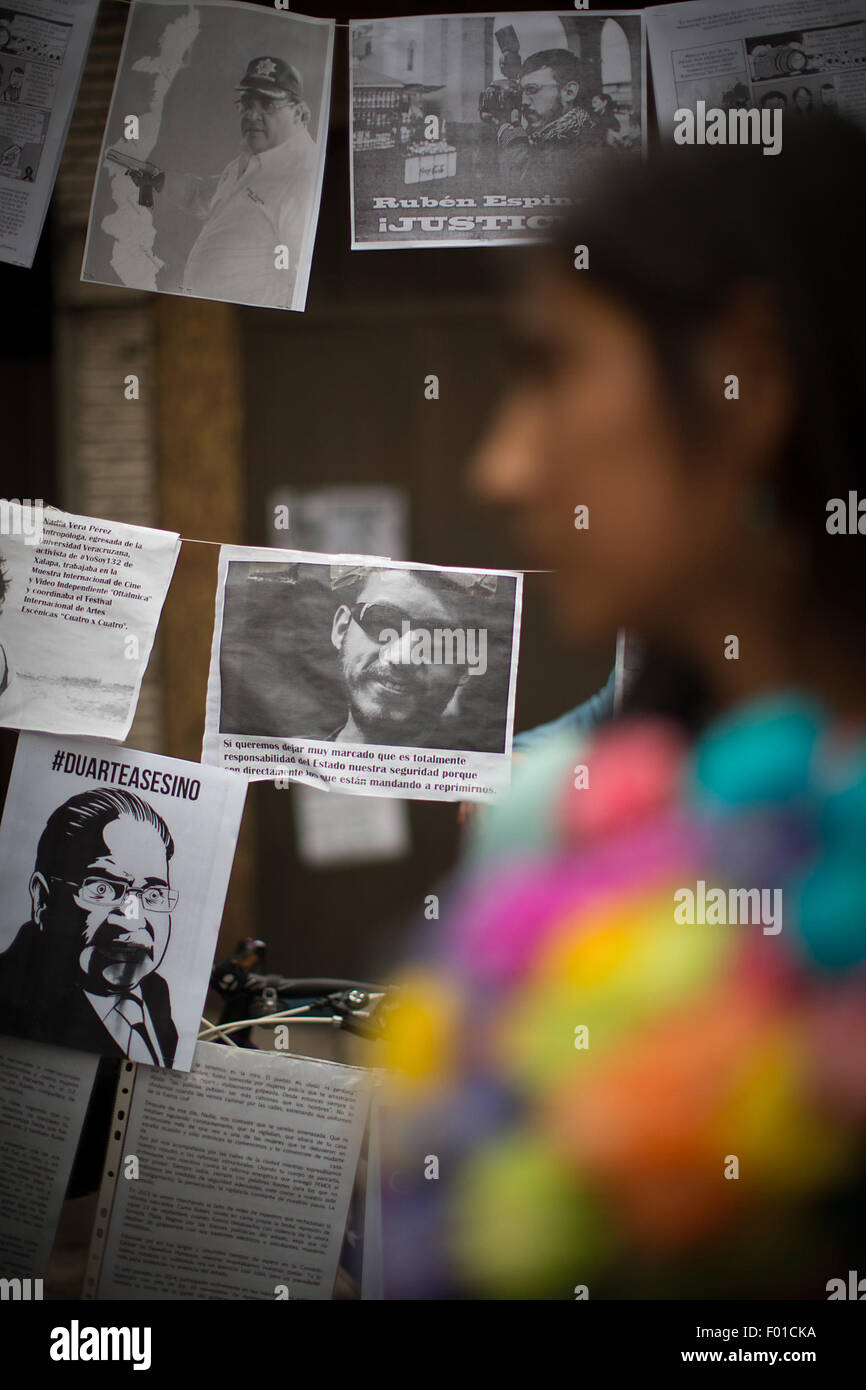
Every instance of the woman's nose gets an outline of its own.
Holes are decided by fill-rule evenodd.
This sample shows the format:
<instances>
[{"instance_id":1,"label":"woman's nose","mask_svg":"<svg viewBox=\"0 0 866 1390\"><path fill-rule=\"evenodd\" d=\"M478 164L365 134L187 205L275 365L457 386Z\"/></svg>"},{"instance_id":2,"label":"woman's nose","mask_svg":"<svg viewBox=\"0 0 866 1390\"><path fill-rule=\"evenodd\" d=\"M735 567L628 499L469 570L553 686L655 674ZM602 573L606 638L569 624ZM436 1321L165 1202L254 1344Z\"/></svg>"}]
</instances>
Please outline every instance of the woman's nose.
<instances>
[{"instance_id":1,"label":"woman's nose","mask_svg":"<svg viewBox=\"0 0 866 1390\"><path fill-rule=\"evenodd\" d=\"M539 461L538 409L524 396L515 395L505 402L477 450L471 464L469 481L472 491L486 502L501 505L517 505L526 499L530 491Z\"/></svg>"}]
</instances>

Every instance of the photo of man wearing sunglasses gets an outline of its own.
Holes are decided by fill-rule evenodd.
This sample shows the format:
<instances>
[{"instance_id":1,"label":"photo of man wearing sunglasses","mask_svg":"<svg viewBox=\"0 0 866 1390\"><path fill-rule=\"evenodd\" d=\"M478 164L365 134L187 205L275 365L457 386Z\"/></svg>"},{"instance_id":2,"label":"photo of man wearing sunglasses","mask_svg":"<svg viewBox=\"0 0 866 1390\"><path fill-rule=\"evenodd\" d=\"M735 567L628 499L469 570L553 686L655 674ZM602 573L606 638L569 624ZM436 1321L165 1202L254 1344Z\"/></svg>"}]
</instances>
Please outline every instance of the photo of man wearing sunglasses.
<instances>
[{"instance_id":1,"label":"photo of man wearing sunglasses","mask_svg":"<svg viewBox=\"0 0 866 1390\"><path fill-rule=\"evenodd\" d=\"M0 1031L159 1066L172 1067L179 1036L173 1021L168 984L158 972L170 940L172 913L179 895L170 885L169 868L175 845L166 823L148 802L128 791L111 787L76 794L52 812L41 836L30 882L31 917L0 958Z\"/></svg>"},{"instance_id":2,"label":"photo of man wearing sunglasses","mask_svg":"<svg viewBox=\"0 0 866 1390\"><path fill-rule=\"evenodd\" d=\"M467 595L435 573L428 576L423 570L392 569L371 571L352 604L341 603L332 621L331 641L339 656L347 706L346 720L328 736L336 742L412 746L454 746L443 742L442 718L457 693L472 675L483 676L487 668L487 629L475 621Z\"/></svg>"},{"instance_id":3,"label":"photo of man wearing sunglasses","mask_svg":"<svg viewBox=\"0 0 866 1390\"><path fill-rule=\"evenodd\" d=\"M320 759L314 773L336 773L338 791L374 786L363 778L372 769L418 770L427 763L420 750L454 753L448 762L487 788L508 762L515 695L522 589L516 573L369 561L368 557L224 547L209 687L203 758L260 778L284 776L274 766L302 766L309 756ZM446 794L426 773L415 791ZM352 759L352 746L368 750L361 759ZM340 745L326 755L325 744Z\"/></svg>"}]
</instances>

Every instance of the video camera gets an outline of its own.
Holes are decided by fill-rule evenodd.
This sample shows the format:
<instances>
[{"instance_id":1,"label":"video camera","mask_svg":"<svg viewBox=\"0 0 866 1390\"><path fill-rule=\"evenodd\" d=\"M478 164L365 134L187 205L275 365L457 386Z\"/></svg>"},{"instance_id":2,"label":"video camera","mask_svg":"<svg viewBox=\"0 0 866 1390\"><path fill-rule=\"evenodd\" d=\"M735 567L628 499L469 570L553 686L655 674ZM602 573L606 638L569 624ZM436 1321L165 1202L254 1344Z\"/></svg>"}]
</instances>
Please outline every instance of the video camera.
<instances>
[{"instance_id":1,"label":"video camera","mask_svg":"<svg viewBox=\"0 0 866 1390\"><path fill-rule=\"evenodd\" d=\"M497 124L519 122L522 105L522 92L519 82L509 79L501 79L490 83L479 96L479 117L483 120L491 120Z\"/></svg>"},{"instance_id":2,"label":"video camera","mask_svg":"<svg viewBox=\"0 0 866 1390\"><path fill-rule=\"evenodd\" d=\"M808 57L802 48L794 44L786 43L769 47L767 51L751 54L753 78L756 82L775 78L796 75L808 66Z\"/></svg>"}]
</instances>

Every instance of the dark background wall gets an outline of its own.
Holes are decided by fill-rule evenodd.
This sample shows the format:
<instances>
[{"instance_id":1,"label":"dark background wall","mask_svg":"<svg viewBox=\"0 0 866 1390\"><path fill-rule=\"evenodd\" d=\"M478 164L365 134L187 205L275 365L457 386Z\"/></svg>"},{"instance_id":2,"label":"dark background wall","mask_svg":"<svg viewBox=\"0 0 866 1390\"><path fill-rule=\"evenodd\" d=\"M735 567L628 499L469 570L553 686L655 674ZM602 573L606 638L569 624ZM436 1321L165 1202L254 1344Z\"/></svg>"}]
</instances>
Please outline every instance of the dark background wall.
<instances>
[{"instance_id":1,"label":"dark background wall","mask_svg":"<svg viewBox=\"0 0 866 1390\"><path fill-rule=\"evenodd\" d=\"M0 466L0 496L50 500L56 497L56 481L52 367L52 250L50 233L46 228L31 271L0 264ZM0 729L0 798L4 798L17 740L15 731Z\"/></svg>"}]
</instances>

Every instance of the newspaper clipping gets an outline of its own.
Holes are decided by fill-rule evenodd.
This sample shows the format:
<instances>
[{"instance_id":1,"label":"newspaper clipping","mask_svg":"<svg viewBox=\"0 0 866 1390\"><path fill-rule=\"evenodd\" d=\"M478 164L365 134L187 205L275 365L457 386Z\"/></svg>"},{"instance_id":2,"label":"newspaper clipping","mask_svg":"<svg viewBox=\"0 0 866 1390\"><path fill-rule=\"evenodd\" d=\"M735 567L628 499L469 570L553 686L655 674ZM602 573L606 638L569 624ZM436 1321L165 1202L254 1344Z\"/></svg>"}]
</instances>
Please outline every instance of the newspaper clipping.
<instances>
[{"instance_id":1,"label":"newspaper clipping","mask_svg":"<svg viewBox=\"0 0 866 1390\"><path fill-rule=\"evenodd\" d=\"M3 1082L0 1092L0 1268L4 1277L44 1278L98 1067L98 1058L92 1054L0 1036L0 1072Z\"/></svg>"},{"instance_id":2,"label":"newspaper clipping","mask_svg":"<svg viewBox=\"0 0 866 1390\"><path fill-rule=\"evenodd\" d=\"M203 2L185 6L160 0L133 0L94 189L81 279L235 303L298 310L304 309L317 221L327 137L334 23L247 4Z\"/></svg>"},{"instance_id":3,"label":"newspaper clipping","mask_svg":"<svg viewBox=\"0 0 866 1390\"><path fill-rule=\"evenodd\" d=\"M95 1227L84 1297L102 1300L328 1300L332 1295L374 1080L368 1070L296 1056L200 1043L189 1075L136 1068L128 1104L120 1097L123 1120L110 1150L98 1205L110 1215ZM138 1182L122 1181L123 1164L133 1155L142 1165Z\"/></svg>"},{"instance_id":4,"label":"newspaper clipping","mask_svg":"<svg viewBox=\"0 0 866 1390\"><path fill-rule=\"evenodd\" d=\"M492 245L542 240L566 214L600 164L640 157L645 141L645 53L643 19L640 11L572 13L440 16L354 21L351 25L351 165L353 249L405 246Z\"/></svg>"},{"instance_id":5,"label":"newspaper clipping","mask_svg":"<svg viewBox=\"0 0 866 1390\"><path fill-rule=\"evenodd\" d=\"M866 121L866 9L862 0L782 0L778 3L749 3L742 0L693 0L689 3L662 6L648 12L647 27L657 113L662 134L673 134L676 111L695 111L700 101L706 110L728 112L744 108L766 112L779 111L783 142L785 123L815 113L838 111L858 121Z\"/></svg>"},{"instance_id":6,"label":"newspaper clipping","mask_svg":"<svg viewBox=\"0 0 866 1390\"><path fill-rule=\"evenodd\" d=\"M46 509L39 505L0 500L0 726L73 735L87 735L123 740L129 733L160 615L180 548L179 534Z\"/></svg>"},{"instance_id":7,"label":"newspaper clipping","mask_svg":"<svg viewBox=\"0 0 866 1390\"><path fill-rule=\"evenodd\" d=\"M97 0L29 0L20 7L0 7L0 261L29 268L32 264L64 146L96 15Z\"/></svg>"},{"instance_id":8,"label":"newspaper clipping","mask_svg":"<svg viewBox=\"0 0 866 1390\"><path fill-rule=\"evenodd\" d=\"M244 779L219 770L99 742L23 734L19 740L0 831L0 899L3 923L0 942L0 1033L165 1067L190 1069L246 792Z\"/></svg>"},{"instance_id":9,"label":"newspaper clipping","mask_svg":"<svg viewBox=\"0 0 866 1390\"><path fill-rule=\"evenodd\" d=\"M483 572L391 562L370 557L322 556L312 553L223 546L221 552L214 637L208 687L203 759L258 779L291 779L340 792L434 800L492 800L509 782L523 576L507 571Z\"/></svg>"}]
</instances>

